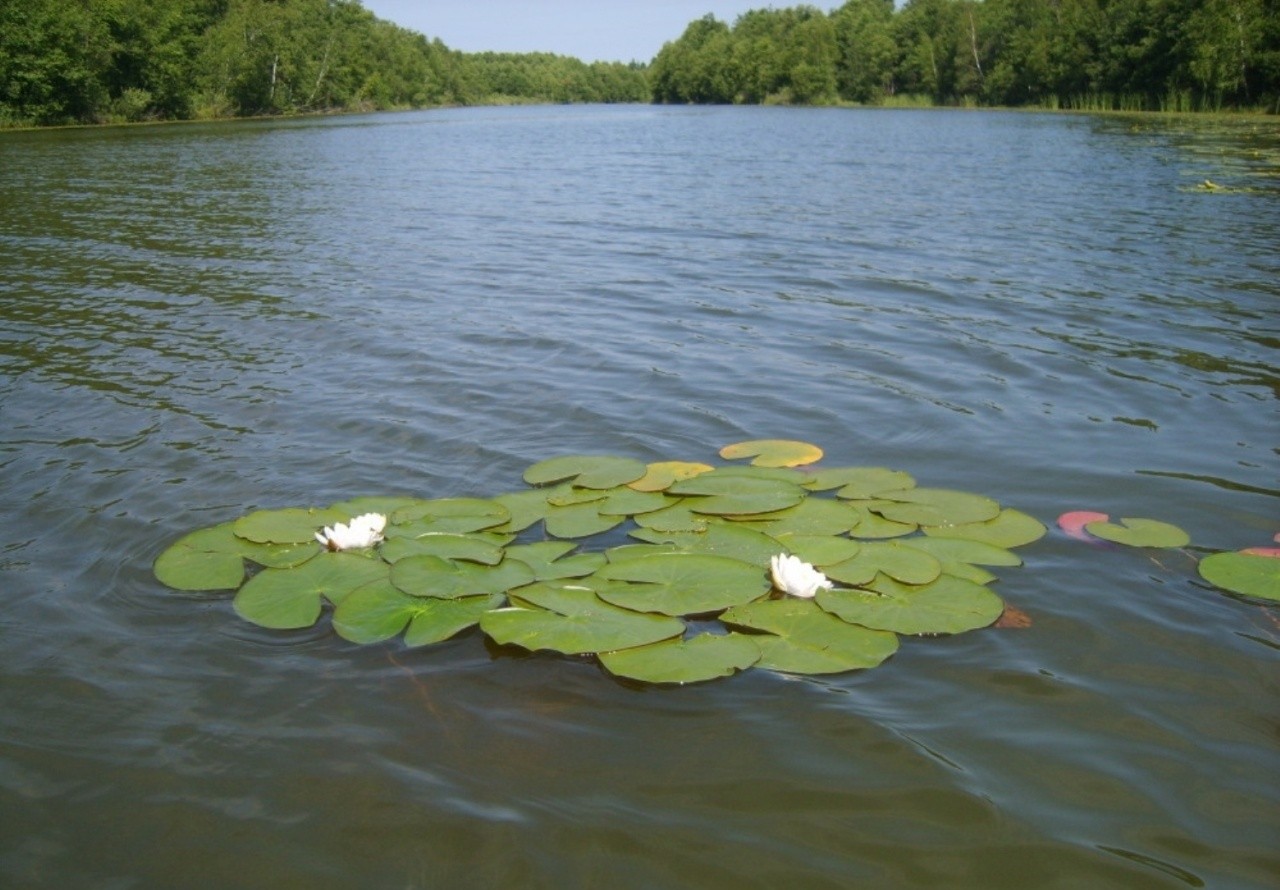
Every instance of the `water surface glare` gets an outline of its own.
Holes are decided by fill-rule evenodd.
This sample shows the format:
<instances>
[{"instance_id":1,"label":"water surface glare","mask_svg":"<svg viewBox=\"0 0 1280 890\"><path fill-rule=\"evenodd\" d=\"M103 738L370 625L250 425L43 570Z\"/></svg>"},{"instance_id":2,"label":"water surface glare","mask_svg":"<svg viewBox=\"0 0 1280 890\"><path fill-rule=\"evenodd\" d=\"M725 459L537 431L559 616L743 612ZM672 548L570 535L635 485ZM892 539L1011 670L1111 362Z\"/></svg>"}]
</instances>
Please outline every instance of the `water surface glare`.
<instances>
[{"instance_id":1,"label":"water surface glare","mask_svg":"<svg viewBox=\"0 0 1280 890\"><path fill-rule=\"evenodd\" d=\"M1031 114L758 108L549 107L456 110L311 120L0 133L0 878L5 887L679 887L1270 888L1280 883L1280 614L1209 589L1194 574L1198 553L1268 544L1280 529L1277 397L1280 392L1280 136L1273 125ZM1073 508L1174 521L1193 536L1188 552L1091 547L1051 531L995 587L1033 626L907 641L874 671L796 680L758 671L699 687L642 689L615 681L588 660L498 652L473 633L428 649L345 644L328 627L278 634L241 622L224 594L176 594L153 580L150 563L177 535L264 507L319 505L362 494L493 495L517 489L526 465L562 453L711 461L722 444L758 437L794 437L823 445L827 464L893 466L929 485L984 493L1046 522Z\"/></svg>"}]
</instances>

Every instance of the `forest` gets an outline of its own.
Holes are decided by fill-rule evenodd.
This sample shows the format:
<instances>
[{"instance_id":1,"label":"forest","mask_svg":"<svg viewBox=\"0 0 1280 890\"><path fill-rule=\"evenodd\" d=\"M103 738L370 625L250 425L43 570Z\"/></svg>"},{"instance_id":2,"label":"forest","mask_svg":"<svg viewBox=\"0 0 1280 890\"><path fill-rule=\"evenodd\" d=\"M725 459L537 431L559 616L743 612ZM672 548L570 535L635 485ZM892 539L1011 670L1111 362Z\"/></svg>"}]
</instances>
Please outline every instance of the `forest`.
<instances>
[{"instance_id":1,"label":"forest","mask_svg":"<svg viewBox=\"0 0 1280 890\"><path fill-rule=\"evenodd\" d=\"M0 126L191 119L516 102L614 102L950 105L1184 111L1231 109L1280 112L1280 0L905 0L850 0L828 12L811 5L751 10L730 24L709 15L692 22L648 63L590 63L549 53L464 53L372 15L358 0L0 0Z\"/></svg>"}]
</instances>

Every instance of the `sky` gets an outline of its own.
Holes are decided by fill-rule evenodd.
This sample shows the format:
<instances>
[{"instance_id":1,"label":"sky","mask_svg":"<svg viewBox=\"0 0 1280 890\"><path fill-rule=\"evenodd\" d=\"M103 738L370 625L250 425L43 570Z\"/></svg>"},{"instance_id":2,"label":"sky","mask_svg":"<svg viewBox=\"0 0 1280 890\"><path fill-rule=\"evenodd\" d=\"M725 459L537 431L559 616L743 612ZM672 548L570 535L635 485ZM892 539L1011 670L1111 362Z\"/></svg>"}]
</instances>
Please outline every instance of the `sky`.
<instances>
[{"instance_id":1,"label":"sky","mask_svg":"<svg viewBox=\"0 0 1280 890\"><path fill-rule=\"evenodd\" d=\"M710 13L731 26L740 14L749 10L790 5L763 0L362 0L362 5L378 17L443 42L448 48L468 52L550 52L589 61L650 62L665 42L678 39L689 23Z\"/></svg>"}]
</instances>

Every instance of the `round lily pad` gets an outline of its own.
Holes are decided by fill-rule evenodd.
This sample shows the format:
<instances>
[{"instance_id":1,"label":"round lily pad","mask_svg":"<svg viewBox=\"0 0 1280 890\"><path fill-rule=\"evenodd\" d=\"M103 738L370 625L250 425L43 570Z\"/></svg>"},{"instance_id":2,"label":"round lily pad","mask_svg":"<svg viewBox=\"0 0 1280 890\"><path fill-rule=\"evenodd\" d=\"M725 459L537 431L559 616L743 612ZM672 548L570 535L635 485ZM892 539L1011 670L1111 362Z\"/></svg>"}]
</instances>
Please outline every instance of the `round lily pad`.
<instances>
[{"instance_id":1,"label":"round lily pad","mask_svg":"<svg viewBox=\"0 0 1280 890\"><path fill-rule=\"evenodd\" d=\"M416 536L428 533L445 533L462 534L494 528L508 522L510 518L510 512L506 506L495 500L475 498L442 498L416 501L395 511L390 516L391 525L387 529L387 536Z\"/></svg>"},{"instance_id":2,"label":"round lily pad","mask_svg":"<svg viewBox=\"0 0 1280 890\"><path fill-rule=\"evenodd\" d=\"M711 516L702 531L686 532L661 532L651 529L641 528L631 532L631 537L651 543L669 543L684 551L727 556L763 568L768 566L770 558L779 551L778 541L772 537L740 523L726 522Z\"/></svg>"},{"instance_id":3,"label":"round lily pad","mask_svg":"<svg viewBox=\"0 0 1280 890\"><path fill-rule=\"evenodd\" d=\"M721 457L731 460L752 457L752 465L762 467L792 467L815 463L823 457L823 450L817 446L804 442L791 440L764 439L741 442L723 447L719 452Z\"/></svg>"},{"instance_id":4,"label":"round lily pad","mask_svg":"<svg viewBox=\"0 0 1280 890\"><path fill-rule=\"evenodd\" d=\"M243 560L238 553L210 551L197 549L180 540L161 553L154 562L153 570L158 580L167 586L178 590L197 591L235 589L243 582L245 571Z\"/></svg>"},{"instance_id":5,"label":"round lily pad","mask_svg":"<svg viewBox=\"0 0 1280 890\"><path fill-rule=\"evenodd\" d=\"M861 515L856 508L845 502L825 498L809 497L792 507L771 513L747 517L753 528L773 536L792 534L835 536L845 534L860 523Z\"/></svg>"},{"instance_id":6,"label":"round lily pad","mask_svg":"<svg viewBox=\"0 0 1280 890\"><path fill-rule=\"evenodd\" d=\"M408 646L418 646L446 639L477 623L484 612L502 605L506 597L502 594L479 595L446 600L411 596L402 592L386 579L381 579L356 589L341 602L335 610L333 620L334 629L343 638L355 643L368 644L392 638L407 630L405 641Z\"/></svg>"},{"instance_id":7,"label":"round lily pad","mask_svg":"<svg viewBox=\"0 0 1280 890\"><path fill-rule=\"evenodd\" d=\"M914 488L909 490L886 493L882 499L883 503L874 510L892 522L915 523L921 526L952 526L966 523L987 521L996 517L1001 509L996 501L979 495L946 489L928 488Z\"/></svg>"},{"instance_id":8,"label":"round lily pad","mask_svg":"<svg viewBox=\"0 0 1280 890\"><path fill-rule=\"evenodd\" d=\"M408 556L393 564L390 570L390 580L398 589L412 596L451 599L466 596L504 592L534 581L533 570L527 565L517 560L505 559L495 567L467 562L457 562L432 555Z\"/></svg>"},{"instance_id":9,"label":"round lily pad","mask_svg":"<svg viewBox=\"0 0 1280 890\"><path fill-rule=\"evenodd\" d=\"M728 676L751 666L760 660L761 652L753 637L735 633L725 634L701 633L689 639L674 639L639 647L600 653L598 657L603 666L613 675L643 682L683 684L701 682Z\"/></svg>"},{"instance_id":10,"label":"round lily pad","mask_svg":"<svg viewBox=\"0 0 1280 890\"><path fill-rule=\"evenodd\" d=\"M529 467L524 474L525 481L533 486L570 480L574 486L596 489L607 489L637 481L646 475L647 465L634 459L613 456L569 455L546 460Z\"/></svg>"},{"instance_id":11,"label":"round lily pad","mask_svg":"<svg viewBox=\"0 0 1280 890\"><path fill-rule=\"evenodd\" d=\"M472 535L445 533L429 533L416 537L399 537L387 539L381 547L381 556L389 562L394 563L410 556L433 555L447 559L470 561L487 565L496 565L503 560L504 552L502 547L484 538Z\"/></svg>"},{"instance_id":12,"label":"round lily pad","mask_svg":"<svg viewBox=\"0 0 1280 890\"><path fill-rule=\"evenodd\" d=\"M1028 544L1040 539L1047 531L1046 527L1033 517L1016 509L1004 508L995 518L985 521L946 526L926 527L922 530L926 536L935 537L960 538L983 542L997 547L1010 548Z\"/></svg>"},{"instance_id":13,"label":"round lily pad","mask_svg":"<svg viewBox=\"0 0 1280 890\"><path fill-rule=\"evenodd\" d=\"M797 535L785 534L776 536L776 540L792 554L798 557L803 561L820 568L849 560L856 556L862 545L858 542L845 537L822 535Z\"/></svg>"},{"instance_id":14,"label":"round lily pad","mask_svg":"<svg viewBox=\"0 0 1280 890\"><path fill-rule=\"evenodd\" d=\"M897 541L872 541L863 543L854 557L845 561L824 567L825 574L832 580L858 586L869 584L879 575L883 574L909 584L925 584L939 577L942 572L942 563L931 554Z\"/></svg>"},{"instance_id":15,"label":"round lily pad","mask_svg":"<svg viewBox=\"0 0 1280 890\"><path fill-rule=\"evenodd\" d=\"M805 674L823 674L876 667L897 650L899 641L894 634L848 623L821 609L811 600L787 599L761 601L729 609L720 617L727 625L767 632L754 638L762 653L758 666L788 673Z\"/></svg>"},{"instance_id":16,"label":"round lily pad","mask_svg":"<svg viewBox=\"0 0 1280 890\"><path fill-rule=\"evenodd\" d=\"M233 530L236 535L250 541L261 543L288 544L306 543L313 541L317 532L325 526L347 521L351 517L339 511L296 508L287 508L275 510L258 510L234 521Z\"/></svg>"},{"instance_id":17,"label":"round lily pad","mask_svg":"<svg viewBox=\"0 0 1280 890\"><path fill-rule=\"evenodd\" d=\"M769 513L794 506L804 499L806 492L793 482L730 474L715 471L675 483L668 489L669 493L690 496L684 504L694 513L717 515L748 515Z\"/></svg>"},{"instance_id":18,"label":"round lily pad","mask_svg":"<svg viewBox=\"0 0 1280 890\"><path fill-rule=\"evenodd\" d=\"M649 463L644 476L626 485L638 491L663 491L676 481L689 478L715 469L711 466L703 463L676 461Z\"/></svg>"},{"instance_id":19,"label":"round lily pad","mask_svg":"<svg viewBox=\"0 0 1280 890\"><path fill-rule=\"evenodd\" d=\"M886 493L915 488L916 482L910 474L881 467L844 467L817 470L802 484L807 488L817 491L837 489L837 497L850 500L878 498Z\"/></svg>"},{"instance_id":20,"label":"round lily pad","mask_svg":"<svg viewBox=\"0 0 1280 890\"><path fill-rule=\"evenodd\" d=\"M530 650L551 650L569 654L587 654L635 647L683 635L685 622L673 617L636 612L603 602L590 588L540 582L521 591L519 597L511 596L511 606L485 612L480 619L480 628L498 644L517 645Z\"/></svg>"},{"instance_id":21,"label":"round lily pad","mask_svg":"<svg viewBox=\"0 0 1280 890\"><path fill-rule=\"evenodd\" d=\"M386 576L389 566L384 562L352 553L325 551L295 568L279 569L272 568L264 569L244 584L234 598L233 605L237 613L250 622L273 629L295 629L312 626L320 616L323 596L336 605L357 588Z\"/></svg>"},{"instance_id":22,"label":"round lily pad","mask_svg":"<svg viewBox=\"0 0 1280 890\"><path fill-rule=\"evenodd\" d=\"M1280 600L1280 559L1271 556L1234 552L1223 552L1207 556L1199 562L1198 571L1201 577L1215 586L1234 593L1270 600Z\"/></svg>"},{"instance_id":23,"label":"round lily pad","mask_svg":"<svg viewBox=\"0 0 1280 890\"><path fill-rule=\"evenodd\" d=\"M1089 522L1084 527L1088 533L1108 541L1134 547L1165 548L1176 548L1183 547L1190 543L1190 537L1186 532L1176 526L1156 520L1137 518L1121 518L1118 523L1099 521Z\"/></svg>"},{"instance_id":24,"label":"round lily pad","mask_svg":"<svg viewBox=\"0 0 1280 890\"><path fill-rule=\"evenodd\" d=\"M931 583L921 586L907 585L883 578L877 580L872 591L834 588L817 592L816 602L823 609L848 622L902 634L953 634L988 626L996 621L1004 610L1003 602L987 588L963 579L944 574Z\"/></svg>"},{"instance_id":25,"label":"round lily pad","mask_svg":"<svg viewBox=\"0 0 1280 890\"><path fill-rule=\"evenodd\" d=\"M769 582L759 568L730 557L695 553L662 553L640 559L630 559L609 563L592 576L595 581L628 582L598 587L599 598L620 607L675 616L711 613L759 598L769 591Z\"/></svg>"},{"instance_id":26,"label":"round lily pad","mask_svg":"<svg viewBox=\"0 0 1280 890\"><path fill-rule=\"evenodd\" d=\"M570 541L544 541L510 547L505 551L507 557L524 563L531 569L536 580L542 581L582 577L589 575L605 563L605 556L599 553L583 553L566 556L578 546Z\"/></svg>"},{"instance_id":27,"label":"round lily pad","mask_svg":"<svg viewBox=\"0 0 1280 890\"><path fill-rule=\"evenodd\" d=\"M545 520L546 531L555 537L574 539L588 537L605 532L621 524L626 517L615 515L601 515L595 502L563 506L553 506L548 510Z\"/></svg>"}]
</instances>

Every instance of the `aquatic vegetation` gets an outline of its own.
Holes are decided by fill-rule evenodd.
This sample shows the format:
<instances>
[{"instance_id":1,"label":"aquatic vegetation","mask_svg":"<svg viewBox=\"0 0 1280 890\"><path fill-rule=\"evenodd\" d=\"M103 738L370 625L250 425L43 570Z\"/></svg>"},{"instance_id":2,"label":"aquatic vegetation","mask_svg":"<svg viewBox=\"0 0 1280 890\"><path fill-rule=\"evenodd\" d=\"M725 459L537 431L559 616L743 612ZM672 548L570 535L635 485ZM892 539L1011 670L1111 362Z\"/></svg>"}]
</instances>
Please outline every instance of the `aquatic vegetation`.
<instances>
[{"instance_id":1,"label":"aquatic vegetation","mask_svg":"<svg viewBox=\"0 0 1280 890\"><path fill-rule=\"evenodd\" d=\"M977 494L919 486L906 472L879 467L818 467L821 448L787 440L755 440L725 447L720 456L751 463L715 466L686 460L650 463L609 455L570 455L543 460L524 471L525 489L489 498L360 497L319 509L263 510L180 537L155 559L154 572L163 584L182 591L234 590L235 613L255 624L278 631L311 627L331 608L333 631L349 642L370 645L399 637L410 647L430 645L476 627L497 645L595 658L611 675L645 683L693 683L723 677L753 667L802 675L875 668L897 651L901 636L956 634L990 626L1027 627L1030 617L1009 608L990 587L998 578L989 568L1021 566L1013 549L1036 541L1048 531L1037 519ZM1134 547L1185 547L1189 536L1168 523L1078 511L1060 516L1059 525L1073 537ZM1248 552L1209 556L1201 562L1200 576L1225 591L1280 600L1280 559Z\"/></svg>"}]
</instances>

